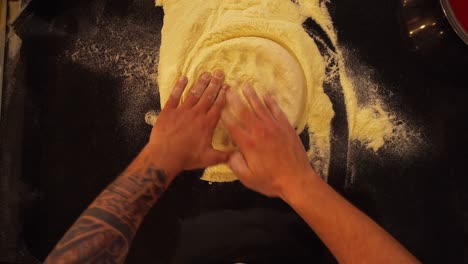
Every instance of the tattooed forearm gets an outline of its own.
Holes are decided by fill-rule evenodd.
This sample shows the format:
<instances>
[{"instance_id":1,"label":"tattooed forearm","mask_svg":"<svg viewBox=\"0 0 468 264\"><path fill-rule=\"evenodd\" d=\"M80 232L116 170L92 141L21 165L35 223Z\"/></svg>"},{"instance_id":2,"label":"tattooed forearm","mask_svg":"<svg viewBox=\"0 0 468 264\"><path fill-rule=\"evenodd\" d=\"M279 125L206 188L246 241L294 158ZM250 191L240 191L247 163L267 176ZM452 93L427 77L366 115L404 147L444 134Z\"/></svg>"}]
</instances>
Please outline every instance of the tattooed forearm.
<instances>
[{"instance_id":1,"label":"tattooed forearm","mask_svg":"<svg viewBox=\"0 0 468 264\"><path fill-rule=\"evenodd\" d=\"M122 263L126 254L121 254L128 251L128 242L119 232L111 227L106 223L95 218L83 216L76 222L72 228L57 245L53 252L50 254L46 263L93 263L97 262L102 263Z\"/></svg>"},{"instance_id":2,"label":"tattooed forearm","mask_svg":"<svg viewBox=\"0 0 468 264\"><path fill-rule=\"evenodd\" d=\"M136 159L128 169L100 194L66 234L53 250L45 263L122 263L127 255L131 242L144 217L164 191L169 180L164 170L158 168L149 161L149 157L145 156Z\"/></svg>"},{"instance_id":3,"label":"tattooed forearm","mask_svg":"<svg viewBox=\"0 0 468 264\"><path fill-rule=\"evenodd\" d=\"M116 216L133 231L136 231L137 226L139 226L143 218L141 216L146 214L163 192L164 190L165 177L164 172L155 168L148 167L143 173L138 171L111 184L101 195L101 199L97 199L90 207L104 208L110 213Z\"/></svg>"}]
</instances>

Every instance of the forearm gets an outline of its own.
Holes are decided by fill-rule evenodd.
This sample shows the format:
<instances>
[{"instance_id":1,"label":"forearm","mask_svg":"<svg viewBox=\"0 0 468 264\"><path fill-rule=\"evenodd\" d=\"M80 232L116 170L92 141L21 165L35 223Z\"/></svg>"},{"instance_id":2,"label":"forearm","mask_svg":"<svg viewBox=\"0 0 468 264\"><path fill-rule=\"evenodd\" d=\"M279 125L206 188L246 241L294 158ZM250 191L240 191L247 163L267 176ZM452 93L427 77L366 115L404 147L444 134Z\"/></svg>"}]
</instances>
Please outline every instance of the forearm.
<instances>
[{"instance_id":1,"label":"forearm","mask_svg":"<svg viewBox=\"0 0 468 264\"><path fill-rule=\"evenodd\" d=\"M419 263L417 259L413 256L390 235L367 216L356 208L337 193L316 175L312 173L302 183L294 187L296 189L286 194L284 198L309 225L313 229L334 255L340 263Z\"/></svg>"},{"instance_id":2,"label":"forearm","mask_svg":"<svg viewBox=\"0 0 468 264\"><path fill-rule=\"evenodd\" d=\"M47 259L45 263L76 263L99 262L123 263L128 252L132 240L144 217L156 202L170 183L175 177L177 172L172 169L168 169L163 159L155 159L153 155L159 155L147 145L127 169L111 184L102 192L74 224L56 246Z\"/></svg>"},{"instance_id":3,"label":"forearm","mask_svg":"<svg viewBox=\"0 0 468 264\"><path fill-rule=\"evenodd\" d=\"M131 243L144 217L162 194L178 173L183 170L199 169L225 162L229 157L229 153L221 152L213 149L212 144L213 133L219 121L221 113L226 101L225 97L228 86L224 85L224 73L218 69L213 76L209 73L203 73L191 89L185 101L181 104L181 98L189 80L185 76L179 79L153 127L148 144L122 175L103 191L75 223L53 250L47 258L46 263L122 263L125 259Z\"/></svg>"}]
</instances>

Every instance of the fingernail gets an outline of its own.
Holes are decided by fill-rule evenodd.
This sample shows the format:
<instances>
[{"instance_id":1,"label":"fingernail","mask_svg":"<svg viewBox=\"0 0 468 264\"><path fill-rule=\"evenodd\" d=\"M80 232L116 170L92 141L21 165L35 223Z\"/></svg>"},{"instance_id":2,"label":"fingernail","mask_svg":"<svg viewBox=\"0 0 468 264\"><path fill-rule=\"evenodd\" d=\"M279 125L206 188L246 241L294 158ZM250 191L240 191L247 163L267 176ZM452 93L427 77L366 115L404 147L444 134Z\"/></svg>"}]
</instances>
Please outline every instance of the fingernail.
<instances>
[{"instance_id":1,"label":"fingernail","mask_svg":"<svg viewBox=\"0 0 468 264\"><path fill-rule=\"evenodd\" d=\"M222 88L223 91L226 92L229 90L230 86L228 85L224 85Z\"/></svg>"},{"instance_id":2,"label":"fingernail","mask_svg":"<svg viewBox=\"0 0 468 264\"><path fill-rule=\"evenodd\" d=\"M219 79L224 77L224 74L222 70L217 69L214 74L216 78L217 78Z\"/></svg>"},{"instance_id":3,"label":"fingernail","mask_svg":"<svg viewBox=\"0 0 468 264\"><path fill-rule=\"evenodd\" d=\"M202 74L202 79L207 80L209 80L211 78L211 74L208 72L206 72Z\"/></svg>"},{"instance_id":4,"label":"fingernail","mask_svg":"<svg viewBox=\"0 0 468 264\"><path fill-rule=\"evenodd\" d=\"M179 81L183 83L188 82L188 78L185 76L181 76L183 77L180 77Z\"/></svg>"}]
</instances>

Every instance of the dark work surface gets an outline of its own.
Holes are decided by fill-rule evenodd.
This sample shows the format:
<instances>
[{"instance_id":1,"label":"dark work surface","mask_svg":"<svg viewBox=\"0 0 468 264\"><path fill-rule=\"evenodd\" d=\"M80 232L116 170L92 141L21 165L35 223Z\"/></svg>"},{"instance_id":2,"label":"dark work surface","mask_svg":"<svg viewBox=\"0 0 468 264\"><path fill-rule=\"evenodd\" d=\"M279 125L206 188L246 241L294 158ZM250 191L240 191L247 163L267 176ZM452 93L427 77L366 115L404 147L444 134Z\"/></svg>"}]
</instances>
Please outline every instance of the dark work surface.
<instances>
[{"instance_id":1,"label":"dark work surface","mask_svg":"<svg viewBox=\"0 0 468 264\"><path fill-rule=\"evenodd\" d=\"M151 128L144 123L144 114L151 109L158 109L157 86L148 75L154 75L163 13L153 6L153 1L56 1L34 1L15 26L23 42L19 58L12 59L2 105L1 134L1 231L0 262L32 263L36 260L43 260L52 247L97 194L119 174L146 143ZM417 45L409 40L405 31L405 11L398 1L342 0L331 4L330 8L340 40L340 45L353 55L352 72L359 75L361 69L373 69L369 75L393 96L386 103L406 116L412 125L420 129L425 145L419 153L403 158L386 149L375 155L358 145L349 145L353 158L348 166L356 176L352 185L333 183L353 203L372 217L425 263L466 263L468 207L466 171L468 139L465 128L468 94L467 84L468 48L447 28L446 35L433 45ZM198 179L200 171L179 176L147 217L136 237L127 259L128 263L183 263L190 262L223 263L245 262L250 263L328 263L333 261L324 246L291 209L278 199L270 199L245 189L239 182L211 185ZM96 50L104 54L99 59L91 56ZM436 1L408 1L432 3Z\"/></svg>"}]
</instances>

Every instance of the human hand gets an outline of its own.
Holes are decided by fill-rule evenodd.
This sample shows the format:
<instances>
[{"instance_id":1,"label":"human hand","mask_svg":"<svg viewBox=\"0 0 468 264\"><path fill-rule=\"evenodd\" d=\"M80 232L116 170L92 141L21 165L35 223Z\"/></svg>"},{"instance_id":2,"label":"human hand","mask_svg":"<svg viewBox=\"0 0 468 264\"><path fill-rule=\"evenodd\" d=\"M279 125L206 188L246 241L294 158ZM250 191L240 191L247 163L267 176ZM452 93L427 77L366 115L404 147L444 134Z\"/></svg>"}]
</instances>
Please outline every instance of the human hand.
<instances>
[{"instance_id":1,"label":"human hand","mask_svg":"<svg viewBox=\"0 0 468 264\"><path fill-rule=\"evenodd\" d=\"M274 99L270 96L264 96L264 104L249 84L243 91L248 103L244 103L234 92L227 92L227 99L229 107L222 112L222 119L231 136L240 150L231 154L228 164L239 179L246 187L271 197L279 197L284 198L286 192L300 185L305 177L318 177L309 164L304 147L294 129L290 124L286 116Z\"/></svg>"},{"instance_id":2,"label":"human hand","mask_svg":"<svg viewBox=\"0 0 468 264\"><path fill-rule=\"evenodd\" d=\"M225 162L228 160L230 154L212 149L212 139L215 128L220 118L222 110L226 102L226 92L229 87L224 84L224 73L218 69L212 77L210 73L204 73L193 86L190 91L184 102L179 106L180 99L188 82L187 78L183 77L179 79L171 95L156 121L151 134L149 142L147 146L156 152L153 156L157 165L163 167L168 174L176 175L181 171L202 168Z\"/></svg>"}]
</instances>

